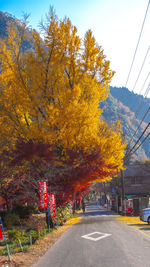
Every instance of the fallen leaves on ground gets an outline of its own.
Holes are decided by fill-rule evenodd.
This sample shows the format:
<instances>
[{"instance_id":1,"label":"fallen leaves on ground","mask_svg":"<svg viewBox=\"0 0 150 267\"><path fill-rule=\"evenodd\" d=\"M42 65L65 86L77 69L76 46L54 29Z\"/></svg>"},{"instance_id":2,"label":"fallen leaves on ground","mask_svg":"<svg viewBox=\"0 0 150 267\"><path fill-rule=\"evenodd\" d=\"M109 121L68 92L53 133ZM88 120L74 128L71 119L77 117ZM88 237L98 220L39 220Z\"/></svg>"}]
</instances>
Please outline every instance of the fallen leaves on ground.
<instances>
[{"instance_id":1,"label":"fallen leaves on ground","mask_svg":"<svg viewBox=\"0 0 150 267\"><path fill-rule=\"evenodd\" d=\"M126 216L120 216L116 219L119 221L127 223L130 227L131 226L138 228L138 229L148 233L150 234L150 225L147 224L149 223L141 221L139 217L136 217L132 216L134 217Z\"/></svg>"}]
</instances>

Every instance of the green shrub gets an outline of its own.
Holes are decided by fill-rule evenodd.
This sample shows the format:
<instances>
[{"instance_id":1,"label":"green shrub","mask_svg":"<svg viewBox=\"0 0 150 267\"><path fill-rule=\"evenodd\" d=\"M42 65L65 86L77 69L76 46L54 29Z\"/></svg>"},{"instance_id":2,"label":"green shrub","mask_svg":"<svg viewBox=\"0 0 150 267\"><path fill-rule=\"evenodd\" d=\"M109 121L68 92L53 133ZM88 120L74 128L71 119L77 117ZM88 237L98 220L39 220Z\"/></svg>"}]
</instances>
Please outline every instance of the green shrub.
<instances>
[{"instance_id":1,"label":"green shrub","mask_svg":"<svg viewBox=\"0 0 150 267\"><path fill-rule=\"evenodd\" d=\"M8 255L8 253L7 248L2 249L0 251L0 255ZM15 251L15 247L14 246L10 246L9 244L9 250L10 254L14 253Z\"/></svg>"},{"instance_id":2,"label":"green shrub","mask_svg":"<svg viewBox=\"0 0 150 267\"><path fill-rule=\"evenodd\" d=\"M72 209L70 208L71 207L66 205L64 208L60 207L57 207L56 212L56 218L53 219L53 221L55 225L63 225L63 223L64 223L71 217L72 213Z\"/></svg>"},{"instance_id":3,"label":"green shrub","mask_svg":"<svg viewBox=\"0 0 150 267\"><path fill-rule=\"evenodd\" d=\"M20 218L23 219L27 218L36 211L36 208L34 206L30 205L26 206L23 206L19 204L15 206L13 210L14 213L19 215Z\"/></svg>"},{"instance_id":4,"label":"green shrub","mask_svg":"<svg viewBox=\"0 0 150 267\"><path fill-rule=\"evenodd\" d=\"M23 249L19 248L21 247L17 245L19 244L15 242L16 243L9 244L9 250L10 254L11 254L22 251L27 251L29 247L29 245L27 244L23 245ZM7 255L8 254L6 246L4 249L0 249L0 255Z\"/></svg>"},{"instance_id":5,"label":"green shrub","mask_svg":"<svg viewBox=\"0 0 150 267\"><path fill-rule=\"evenodd\" d=\"M36 243L34 242L39 239L39 235L38 231L34 230L30 230L32 231L26 232L26 236L30 237L31 235L32 239L32 243Z\"/></svg>"},{"instance_id":6,"label":"green shrub","mask_svg":"<svg viewBox=\"0 0 150 267\"><path fill-rule=\"evenodd\" d=\"M18 239L22 240L23 238L23 233L19 230L10 230L7 232L8 238L11 242L16 241L20 240Z\"/></svg>"},{"instance_id":7,"label":"green shrub","mask_svg":"<svg viewBox=\"0 0 150 267\"><path fill-rule=\"evenodd\" d=\"M63 223L63 215L62 210L59 206L56 210L56 224L58 225L62 225Z\"/></svg>"},{"instance_id":8,"label":"green shrub","mask_svg":"<svg viewBox=\"0 0 150 267\"><path fill-rule=\"evenodd\" d=\"M67 220L71 217L72 213L72 211L66 206L63 210L63 216L65 220Z\"/></svg>"},{"instance_id":9,"label":"green shrub","mask_svg":"<svg viewBox=\"0 0 150 267\"><path fill-rule=\"evenodd\" d=\"M29 245L24 245L23 247L23 251L27 251L29 249Z\"/></svg>"},{"instance_id":10,"label":"green shrub","mask_svg":"<svg viewBox=\"0 0 150 267\"><path fill-rule=\"evenodd\" d=\"M15 225L20 225L20 219L18 215L16 214L11 213L7 213L4 218L4 223L8 229L9 228L10 228Z\"/></svg>"},{"instance_id":11,"label":"green shrub","mask_svg":"<svg viewBox=\"0 0 150 267\"><path fill-rule=\"evenodd\" d=\"M3 246L5 246L5 240L0 240L0 247Z\"/></svg>"}]
</instances>

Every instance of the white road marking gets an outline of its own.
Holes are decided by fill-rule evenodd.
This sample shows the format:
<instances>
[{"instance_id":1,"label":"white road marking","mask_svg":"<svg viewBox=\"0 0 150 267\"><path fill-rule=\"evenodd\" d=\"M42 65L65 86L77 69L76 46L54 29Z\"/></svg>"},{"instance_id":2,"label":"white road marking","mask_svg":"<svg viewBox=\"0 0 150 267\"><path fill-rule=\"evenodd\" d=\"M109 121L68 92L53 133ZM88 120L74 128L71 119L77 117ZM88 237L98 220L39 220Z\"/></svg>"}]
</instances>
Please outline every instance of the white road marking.
<instances>
[{"instance_id":1,"label":"white road marking","mask_svg":"<svg viewBox=\"0 0 150 267\"><path fill-rule=\"evenodd\" d=\"M101 239L105 238L112 235L112 234L103 233L99 232L94 232L86 235L80 236L83 238L88 239L93 241L97 241ZM100 236L99 237L95 237L95 238L91 236L96 234Z\"/></svg>"}]
</instances>

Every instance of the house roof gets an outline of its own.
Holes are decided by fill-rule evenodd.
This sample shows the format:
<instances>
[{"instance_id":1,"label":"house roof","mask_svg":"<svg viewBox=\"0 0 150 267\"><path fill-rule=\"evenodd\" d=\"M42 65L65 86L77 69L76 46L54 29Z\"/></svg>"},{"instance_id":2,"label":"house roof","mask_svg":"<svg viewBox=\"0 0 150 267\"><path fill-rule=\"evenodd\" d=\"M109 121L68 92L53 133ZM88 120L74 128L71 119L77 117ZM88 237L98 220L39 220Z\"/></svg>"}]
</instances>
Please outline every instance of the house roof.
<instances>
[{"instance_id":1,"label":"house roof","mask_svg":"<svg viewBox=\"0 0 150 267\"><path fill-rule=\"evenodd\" d=\"M133 165L125 166L126 169L123 171L124 175L124 182L125 194L130 195L150 195L150 165L144 164ZM119 176L120 178L120 173Z\"/></svg>"}]
</instances>

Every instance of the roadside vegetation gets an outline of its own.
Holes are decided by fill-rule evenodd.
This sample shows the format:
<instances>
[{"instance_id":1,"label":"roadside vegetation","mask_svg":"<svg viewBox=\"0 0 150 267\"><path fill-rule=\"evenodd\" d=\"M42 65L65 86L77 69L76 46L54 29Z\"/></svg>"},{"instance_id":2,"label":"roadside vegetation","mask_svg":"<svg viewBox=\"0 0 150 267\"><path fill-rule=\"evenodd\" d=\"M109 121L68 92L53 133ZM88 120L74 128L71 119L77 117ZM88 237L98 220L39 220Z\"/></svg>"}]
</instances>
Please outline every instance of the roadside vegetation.
<instances>
[{"instance_id":1,"label":"roadside vegetation","mask_svg":"<svg viewBox=\"0 0 150 267\"><path fill-rule=\"evenodd\" d=\"M44 212L35 213L35 209L33 206L23 207L19 205L15 208L11 212L1 213L4 223L4 227L7 241L9 248L10 254L20 252L27 251L36 241L41 239L48 234L58 229L58 227L63 226L66 222L72 218L76 218L77 215L73 214L71 207L67 206L61 209L57 208L56 216L53 220L53 224L49 229L46 220L46 213ZM0 255L7 255L7 251L4 239L0 243Z\"/></svg>"}]
</instances>

